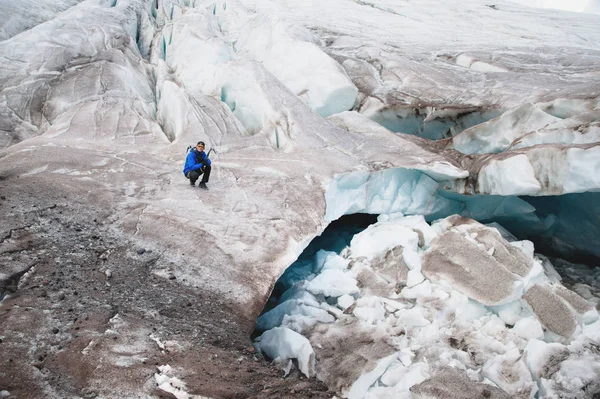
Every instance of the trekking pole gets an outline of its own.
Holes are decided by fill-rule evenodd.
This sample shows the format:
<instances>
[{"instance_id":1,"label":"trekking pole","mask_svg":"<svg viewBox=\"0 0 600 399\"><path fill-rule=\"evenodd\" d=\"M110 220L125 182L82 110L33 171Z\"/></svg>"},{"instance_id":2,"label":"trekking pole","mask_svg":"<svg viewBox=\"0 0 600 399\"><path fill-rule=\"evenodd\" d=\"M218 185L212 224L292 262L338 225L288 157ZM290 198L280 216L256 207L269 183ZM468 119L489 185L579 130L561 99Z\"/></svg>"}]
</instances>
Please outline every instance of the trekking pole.
<instances>
[{"instance_id":1,"label":"trekking pole","mask_svg":"<svg viewBox=\"0 0 600 399\"><path fill-rule=\"evenodd\" d=\"M207 154L207 158L209 157L211 152L215 152L213 153L218 154L213 148L210 148Z\"/></svg>"}]
</instances>

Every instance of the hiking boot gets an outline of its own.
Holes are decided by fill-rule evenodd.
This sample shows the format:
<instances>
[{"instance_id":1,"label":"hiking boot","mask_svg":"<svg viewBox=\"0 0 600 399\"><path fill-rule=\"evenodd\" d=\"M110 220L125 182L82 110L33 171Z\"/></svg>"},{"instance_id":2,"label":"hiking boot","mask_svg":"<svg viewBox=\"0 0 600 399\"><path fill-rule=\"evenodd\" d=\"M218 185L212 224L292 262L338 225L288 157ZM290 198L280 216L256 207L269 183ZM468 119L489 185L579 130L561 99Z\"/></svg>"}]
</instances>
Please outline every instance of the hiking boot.
<instances>
[{"instance_id":1,"label":"hiking boot","mask_svg":"<svg viewBox=\"0 0 600 399\"><path fill-rule=\"evenodd\" d=\"M208 190L208 186L207 188L206 183L202 182L200 183L199 183L198 187L203 189Z\"/></svg>"},{"instance_id":2,"label":"hiking boot","mask_svg":"<svg viewBox=\"0 0 600 399\"><path fill-rule=\"evenodd\" d=\"M190 180L190 184L191 186L195 186L195 182L194 182Z\"/></svg>"}]
</instances>

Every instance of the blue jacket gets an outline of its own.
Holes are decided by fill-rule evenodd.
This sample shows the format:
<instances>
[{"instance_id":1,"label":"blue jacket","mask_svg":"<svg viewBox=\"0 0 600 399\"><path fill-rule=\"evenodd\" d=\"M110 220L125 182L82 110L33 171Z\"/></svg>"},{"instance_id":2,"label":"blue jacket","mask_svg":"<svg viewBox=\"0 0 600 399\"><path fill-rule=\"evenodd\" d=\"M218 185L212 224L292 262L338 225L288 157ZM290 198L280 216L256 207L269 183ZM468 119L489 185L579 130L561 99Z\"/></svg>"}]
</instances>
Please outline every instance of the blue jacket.
<instances>
[{"instance_id":1,"label":"blue jacket","mask_svg":"<svg viewBox=\"0 0 600 399\"><path fill-rule=\"evenodd\" d=\"M211 165L211 162L204 151L199 152L194 148L188 152L186 159L185 165L183 171L184 175L193 170L199 170L205 165Z\"/></svg>"}]
</instances>

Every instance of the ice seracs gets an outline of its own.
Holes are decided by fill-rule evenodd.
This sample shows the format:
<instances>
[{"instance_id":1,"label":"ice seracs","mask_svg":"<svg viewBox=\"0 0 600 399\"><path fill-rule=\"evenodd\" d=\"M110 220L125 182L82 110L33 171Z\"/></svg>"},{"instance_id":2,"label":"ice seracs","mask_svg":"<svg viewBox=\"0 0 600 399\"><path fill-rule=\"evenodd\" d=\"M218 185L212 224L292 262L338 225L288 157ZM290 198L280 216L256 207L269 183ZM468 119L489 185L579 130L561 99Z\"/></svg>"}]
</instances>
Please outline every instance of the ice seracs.
<instances>
[{"instance_id":1,"label":"ice seracs","mask_svg":"<svg viewBox=\"0 0 600 399\"><path fill-rule=\"evenodd\" d=\"M269 16L259 15L250 19L244 24L235 41L235 48L238 53L259 61L285 85L291 91L304 101L308 106L320 115L325 117L351 109L354 105L358 91L341 66L319 48L320 40L312 34L298 26L293 26L286 22Z\"/></svg>"}]
</instances>

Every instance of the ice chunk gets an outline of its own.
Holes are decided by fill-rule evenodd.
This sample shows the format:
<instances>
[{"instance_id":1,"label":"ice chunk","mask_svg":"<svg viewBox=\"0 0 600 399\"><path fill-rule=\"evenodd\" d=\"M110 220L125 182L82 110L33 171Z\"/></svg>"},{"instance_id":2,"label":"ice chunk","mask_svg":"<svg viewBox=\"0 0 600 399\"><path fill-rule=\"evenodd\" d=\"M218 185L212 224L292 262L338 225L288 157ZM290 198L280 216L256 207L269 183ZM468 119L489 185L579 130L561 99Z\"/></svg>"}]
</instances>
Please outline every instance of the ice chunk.
<instances>
[{"instance_id":1,"label":"ice chunk","mask_svg":"<svg viewBox=\"0 0 600 399\"><path fill-rule=\"evenodd\" d=\"M436 222L432 227L442 234L435 238L423 257L423 274L434 281L444 280L454 285L456 289L487 306L495 306L505 304L520 298L524 288L530 285L530 281L544 274L542 267L522 251L504 240L495 229L484 226L473 220L460 217L455 215Z\"/></svg>"},{"instance_id":2,"label":"ice chunk","mask_svg":"<svg viewBox=\"0 0 600 399\"><path fill-rule=\"evenodd\" d=\"M331 255L327 256L323 265L323 269L340 269L344 270L348 268L349 260L342 257L336 254Z\"/></svg>"},{"instance_id":3,"label":"ice chunk","mask_svg":"<svg viewBox=\"0 0 600 399\"><path fill-rule=\"evenodd\" d=\"M400 245L387 250L385 253L371 260L371 268L382 278L395 287L401 284L405 284L408 276L407 274L409 270L403 256L404 248Z\"/></svg>"},{"instance_id":4,"label":"ice chunk","mask_svg":"<svg viewBox=\"0 0 600 399\"><path fill-rule=\"evenodd\" d=\"M578 397L587 394L600 392L600 356L595 344L585 337L579 335L568 347L555 343L549 344L536 340L531 340L525 349L525 358L533 376L538 381L540 388L540 396L547 397L558 397L566 392L571 393Z\"/></svg>"},{"instance_id":5,"label":"ice chunk","mask_svg":"<svg viewBox=\"0 0 600 399\"><path fill-rule=\"evenodd\" d=\"M510 302L520 297L522 290L522 283L500 263L485 251L458 233L452 232L447 232L433 240L431 247L423 256L423 274L429 279L433 281L445 280L450 282L460 291L472 298L486 305L498 305Z\"/></svg>"},{"instance_id":6,"label":"ice chunk","mask_svg":"<svg viewBox=\"0 0 600 399\"><path fill-rule=\"evenodd\" d=\"M401 392L405 391L405 392L415 385L421 383L431 376L429 364L423 362L419 362L414 364L395 386L396 389Z\"/></svg>"},{"instance_id":7,"label":"ice chunk","mask_svg":"<svg viewBox=\"0 0 600 399\"><path fill-rule=\"evenodd\" d=\"M521 359L521 352L516 348L514 348L503 355L497 356L485 363L483 367L482 374L506 392L514 397L518 396L526 398L533 398L538 390L537 384L533 381L530 373L525 364Z\"/></svg>"},{"instance_id":8,"label":"ice chunk","mask_svg":"<svg viewBox=\"0 0 600 399\"><path fill-rule=\"evenodd\" d=\"M385 319L385 309L379 297L373 296L359 298L355 303L355 307L353 310L353 315L363 322L367 324L376 324Z\"/></svg>"},{"instance_id":9,"label":"ice chunk","mask_svg":"<svg viewBox=\"0 0 600 399\"><path fill-rule=\"evenodd\" d=\"M480 192L507 196L512 195L536 195L541 191L542 187L536 176L534 169L529 160L528 156L523 154L492 160L483 166L478 175L478 184Z\"/></svg>"},{"instance_id":10,"label":"ice chunk","mask_svg":"<svg viewBox=\"0 0 600 399\"><path fill-rule=\"evenodd\" d=\"M300 371L307 377L312 377L315 373L315 354L309 341L301 335L287 328L277 327L264 332L259 338L258 344L261 350L271 358L277 360L297 359Z\"/></svg>"},{"instance_id":11,"label":"ice chunk","mask_svg":"<svg viewBox=\"0 0 600 399\"><path fill-rule=\"evenodd\" d=\"M544 333L541 325L537 319L533 317L527 317L519 320L515 323L512 329L515 334L527 340L534 339L543 339Z\"/></svg>"},{"instance_id":12,"label":"ice chunk","mask_svg":"<svg viewBox=\"0 0 600 399\"><path fill-rule=\"evenodd\" d=\"M319 323L317 319L313 317L300 314L295 314L291 315L285 314L281 322L280 327L285 327L290 329L300 334L302 334Z\"/></svg>"},{"instance_id":13,"label":"ice chunk","mask_svg":"<svg viewBox=\"0 0 600 399\"><path fill-rule=\"evenodd\" d=\"M411 216L401 216L388 219L411 228L419 234L419 247L428 248L432 240L437 234L425 220L425 218L421 215L415 215Z\"/></svg>"},{"instance_id":14,"label":"ice chunk","mask_svg":"<svg viewBox=\"0 0 600 399\"><path fill-rule=\"evenodd\" d=\"M422 267L421 262L421 258L419 252L413 251L409 248L404 248L403 252L402 252L404 263L410 271L420 271Z\"/></svg>"},{"instance_id":15,"label":"ice chunk","mask_svg":"<svg viewBox=\"0 0 600 399\"><path fill-rule=\"evenodd\" d=\"M465 296L461 298L465 301L459 301L464 304L456 309L456 316L461 320L468 322L475 320L487 315L489 313L486 307L475 301L469 299Z\"/></svg>"},{"instance_id":16,"label":"ice chunk","mask_svg":"<svg viewBox=\"0 0 600 399\"><path fill-rule=\"evenodd\" d=\"M553 376L554 385L546 383L545 389L549 396L557 396L558 392L592 393L596 396L600 391L600 357L597 353L590 353L590 351L585 351L588 353L575 354L570 357L560 364L560 368Z\"/></svg>"},{"instance_id":17,"label":"ice chunk","mask_svg":"<svg viewBox=\"0 0 600 399\"><path fill-rule=\"evenodd\" d=\"M306 290L315 295L321 294L330 297L338 297L345 294L352 294L359 293L359 290L356 279L349 273L339 269L325 269L307 284Z\"/></svg>"},{"instance_id":18,"label":"ice chunk","mask_svg":"<svg viewBox=\"0 0 600 399\"><path fill-rule=\"evenodd\" d=\"M429 296L432 291L432 284L427 279L422 283L417 285L411 288L407 287L403 288L401 292L401 297L408 299L414 299Z\"/></svg>"},{"instance_id":19,"label":"ice chunk","mask_svg":"<svg viewBox=\"0 0 600 399\"><path fill-rule=\"evenodd\" d=\"M405 365L400 362L392 364L385 372L381 377L381 381L384 385L388 386L392 386L396 385L400 381L401 381L409 369Z\"/></svg>"},{"instance_id":20,"label":"ice chunk","mask_svg":"<svg viewBox=\"0 0 600 399\"><path fill-rule=\"evenodd\" d=\"M592 323L598 320L598 313L595 307L590 303L576 293L566 288L559 284L555 284L555 293L563 299L574 312L579 321L586 324Z\"/></svg>"},{"instance_id":21,"label":"ice chunk","mask_svg":"<svg viewBox=\"0 0 600 399\"><path fill-rule=\"evenodd\" d=\"M370 268L366 267L361 268L353 267L353 272L357 272L357 277L358 285L361 290L361 294L364 296L372 295L382 297L391 297L395 295L396 290L396 286L392 284L386 279L381 276Z\"/></svg>"},{"instance_id":22,"label":"ice chunk","mask_svg":"<svg viewBox=\"0 0 600 399\"><path fill-rule=\"evenodd\" d=\"M515 301L503 305L495 306L491 306L490 309L500 317L505 324L509 325L514 325L517 321L521 319L523 311L520 301Z\"/></svg>"},{"instance_id":23,"label":"ice chunk","mask_svg":"<svg viewBox=\"0 0 600 399\"><path fill-rule=\"evenodd\" d=\"M401 310L398 312L398 316L397 326L412 327L423 327L430 324L430 321L425 318L422 311L420 307L416 307L406 310Z\"/></svg>"},{"instance_id":24,"label":"ice chunk","mask_svg":"<svg viewBox=\"0 0 600 399\"><path fill-rule=\"evenodd\" d=\"M362 375L355 381L347 395L348 399L360 399L364 397L370 387L381 377L392 362L397 359L397 355L393 354L382 359L378 362L375 368L371 371L367 373Z\"/></svg>"},{"instance_id":25,"label":"ice chunk","mask_svg":"<svg viewBox=\"0 0 600 399\"><path fill-rule=\"evenodd\" d=\"M513 246L513 247L518 248L529 258L533 258L534 254L534 246L532 242L528 240L523 240L519 241L513 241L509 243Z\"/></svg>"},{"instance_id":26,"label":"ice chunk","mask_svg":"<svg viewBox=\"0 0 600 399\"><path fill-rule=\"evenodd\" d=\"M306 304L313 306L317 306L318 302L314 295L306 291L306 287L308 283L307 279L302 281L297 283L293 286L285 291L279 298L278 303L283 303L289 300L302 300Z\"/></svg>"},{"instance_id":27,"label":"ice chunk","mask_svg":"<svg viewBox=\"0 0 600 399\"><path fill-rule=\"evenodd\" d=\"M419 237L415 231L401 223L394 222L378 223L370 226L366 229L353 237L350 245L352 257L357 258L363 256L368 259L372 259L386 250L400 245L404 247L404 251L409 251L416 252L418 247Z\"/></svg>"},{"instance_id":28,"label":"ice chunk","mask_svg":"<svg viewBox=\"0 0 600 399\"><path fill-rule=\"evenodd\" d=\"M413 269L408 272L407 282L406 284L408 288L413 287L418 284L419 284L424 281L424 277L420 271L420 270Z\"/></svg>"},{"instance_id":29,"label":"ice chunk","mask_svg":"<svg viewBox=\"0 0 600 399\"><path fill-rule=\"evenodd\" d=\"M314 258L313 269L312 269L314 273L317 273L321 271L324 266L324 265L328 258L332 257L337 256L337 253L333 251L328 251L321 249L315 254Z\"/></svg>"},{"instance_id":30,"label":"ice chunk","mask_svg":"<svg viewBox=\"0 0 600 399\"><path fill-rule=\"evenodd\" d=\"M561 120L541 110L539 107L532 104L524 104L506 112L499 117L473 127L464 131L453 138L453 145L455 149L465 154L486 153L497 153L506 150L514 141L527 133L544 127Z\"/></svg>"},{"instance_id":31,"label":"ice chunk","mask_svg":"<svg viewBox=\"0 0 600 399\"><path fill-rule=\"evenodd\" d=\"M390 299L385 298L381 298L382 302L386 305L386 309L388 312L392 312L392 313L398 310L407 308L409 305L408 303Z\"/></svg>"},{"instance_id":32,"label":"ice chunk","mask_svg":"<svg viewBox=\"0 0 600 399\"><path fill-rule=\"evenodd\" d=\"M569 352L566 346L558 343L547 343L537 339L530 339L524 351L525 359L526 363L534 378L539 381L542 378L550 378L552 373L556 371L558 364L569 356Z\"/></svg>"},{"instance_id":33,"label":"ice chunk","mask_svg":"<svg viewBox=\"0 0 600 399\"><path fill-rule=\"evenodd\" d=\"M373 326L361 322L352 316L340 323L314 328L310 340L316 350L319 359L319 379L325 381L327 385L347 394L348 391L361 375L371 372L376 366L380 360L391 355L395 355L397 351L396 347L391 345L389 337L384 326ZM380 375L386 370L382 370Z\"/></svg>"},{"instance_id":34,"label":"ice chunk","mask_svg":"<svg viewBox=\"0 0 600 399\"><path fill-rule=\"evenodd\" d=\"M600 320L599 320L591 324L587 325L586 324L583 328L582 335L594 341L599 342L600 342Z\"/></svg>"},{"instance_id":35,"label":"ice chunk","mask_svg":"<svg viewBox=\"0 0 600 399\"><path fill-rule=\"evenodd\" d=\"M491 385L475 382L469 379L464 371L460 371L449 367L445 367L433 372L433 377L411 388L410 391L415 399L443 399L447 398L460 399L482 398L499 399L509 399L512 397L502 390Z\"/></svg>"},{"instance_id":36,"label":"ice chunk","mask_svg":"<svg viewBox=\"0 0 600 399\"><path fill-rule=\"evenodd\" d=\"M569 338L573 335L577 326L577 322L573 314L569 308L561 298L553 292L552 287L548 284L536 284L527 291L523 296L523 298L531 308L542 324L549 330L564 337Z\"/></svg>"},{"instance_id":37,"label":"ice chunk","mask_svg":"<svg viewBox=\"0 0 600 399\"><path fill-rule=\"evenodd\" d=\"M345 294L337 298L337 304L340 309L345 310L351 306L355 301L354 297L350 295L346 294Z\"/></svg>"},{"instance_id":38,"label":"ice chunk","mask_svg":"<svg viewBox=\"0 0 600 399\"><path fill-rule=\"evenodd\" d=\"M326 311L318 307L318 303L309 305L302 300L294 300L296 299L286 301L260 316L257 320L256 325L256 329L260 331L268 330L281 325L283 319L285 315L301 315L311 317L323 323L330 323L336 320L334 317Z\"/></svg>"}]
</instances>

